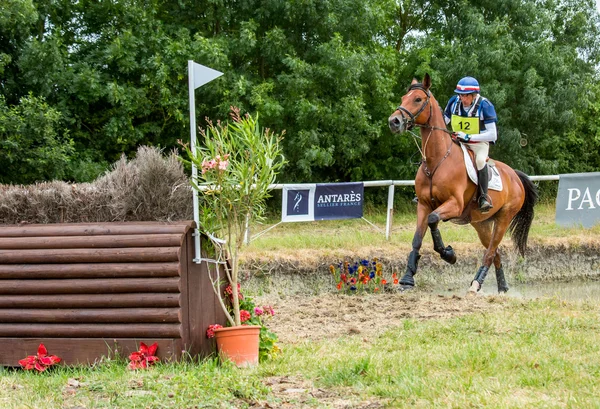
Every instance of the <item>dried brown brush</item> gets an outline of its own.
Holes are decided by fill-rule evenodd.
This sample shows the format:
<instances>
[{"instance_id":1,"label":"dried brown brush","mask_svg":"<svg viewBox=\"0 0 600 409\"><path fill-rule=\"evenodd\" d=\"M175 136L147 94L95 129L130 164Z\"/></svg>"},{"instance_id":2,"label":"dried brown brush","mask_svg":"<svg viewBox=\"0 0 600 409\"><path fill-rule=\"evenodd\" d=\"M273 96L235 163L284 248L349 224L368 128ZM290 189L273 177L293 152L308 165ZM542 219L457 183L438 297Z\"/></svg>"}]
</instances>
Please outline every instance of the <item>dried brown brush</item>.
<instances>
[{"instance_id":1,"label":"dried brown brush","mask_svg":"<svg viewBox=\"0 0 600 409\"><path fill-rule=\"evenodd\" d=\"M72 184L57 181L40 183L25 186L9 185L0 185L0 224L35 223L137 221L160 221L189 220L193 219L192 200L192 193L188 179L175 150L165 157L160 149L146 146L138 148L136 157L129 162L124 156L114 164L111 170L92 183Z\"/></svg>"}]
</instances>

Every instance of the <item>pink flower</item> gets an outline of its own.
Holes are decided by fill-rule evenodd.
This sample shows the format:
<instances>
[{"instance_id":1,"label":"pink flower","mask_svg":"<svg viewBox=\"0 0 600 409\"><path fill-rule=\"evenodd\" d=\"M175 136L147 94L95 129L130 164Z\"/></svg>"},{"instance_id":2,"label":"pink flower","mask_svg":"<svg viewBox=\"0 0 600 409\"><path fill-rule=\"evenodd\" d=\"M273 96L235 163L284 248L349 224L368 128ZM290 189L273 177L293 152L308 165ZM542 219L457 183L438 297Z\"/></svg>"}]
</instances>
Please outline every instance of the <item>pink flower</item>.
<instances>
[{"instance_id":1,"label":"pink flower","mask_svg":"<svg viewBox=\"0 0 600 409\"><path fill-rule=\"evenodd\" d=\"M214 325L209 325L208 330L207 328L206 334L207 338L213 338L215 335L214 330L219 328L223 328L222 325L216 324L212 324Z\"/></svg>"},{"instance_id":2,"label":"pink flower","mask_svg":"<svg viewBox=\"0 0 600 409\"><path fill-rule=\"evenodd\" d=\"M272 306L263 306L264 311L272 316L276 315L275 314L274 310Z\"/></svg>"},{"instance_id":3,"label":"pink flower","mask_svg":"<svg viewBox=\"0 0 600 409\"><path fill-rule=\"evenodd\" d=\"M240 321L243 322L247 321L251 318L251 314L247 311L245 310L241 310L240 313Z\"/></svg>"},{"instance_id":4,"label":"pink flower","mask_svg":"<svg viewBox=\"0 0 600 409\"><path fill-rule=\"evenodd\" d=\"M218 166L219 170L224 170L226 169L228 165L228 161L226 159L225 161L221 161Z\"/></svg>"},{"instance_id":5,"label":"pink flower","mask_svg":"<svg viewBox=\"0 0 600 409\"><path fill-rule=\"evenodd\" d=\"M259 316L263 315L264 311L264 310L259 307L255 307L254 310L255 315Z\"/></svg>"},{"instance_id":6,"label":"pink flower","mask_svg":"<svg viewBox=\"0 0 600 409\"><path fill-rule=\"evenodd\" d=\"M215 168L217 165L217 161L216 161L212 159L210 160L204 160L202 163L202 169L201 173L203 174L209 170Z\"/></svg>"}]
</instances>

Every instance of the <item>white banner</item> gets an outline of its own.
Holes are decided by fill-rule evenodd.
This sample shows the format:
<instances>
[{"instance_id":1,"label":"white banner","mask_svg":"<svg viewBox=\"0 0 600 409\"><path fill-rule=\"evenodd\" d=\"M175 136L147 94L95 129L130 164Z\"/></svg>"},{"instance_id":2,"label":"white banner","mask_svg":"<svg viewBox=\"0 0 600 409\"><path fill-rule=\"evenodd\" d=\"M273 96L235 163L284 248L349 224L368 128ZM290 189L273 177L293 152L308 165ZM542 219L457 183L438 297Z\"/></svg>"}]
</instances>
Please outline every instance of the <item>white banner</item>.
<instances>
[{"instance_id":1,"label":"white banner","mask_svg":"<svg viewBox=\"0 0 600 409\"><path fill-rule=\"evenodd\" d=\"M314 221L314 206L313 206L316 188L316 184L295 184L291 185L284 185L282 196L282 222L299 222Z\"/></svg>"}]
</instances>

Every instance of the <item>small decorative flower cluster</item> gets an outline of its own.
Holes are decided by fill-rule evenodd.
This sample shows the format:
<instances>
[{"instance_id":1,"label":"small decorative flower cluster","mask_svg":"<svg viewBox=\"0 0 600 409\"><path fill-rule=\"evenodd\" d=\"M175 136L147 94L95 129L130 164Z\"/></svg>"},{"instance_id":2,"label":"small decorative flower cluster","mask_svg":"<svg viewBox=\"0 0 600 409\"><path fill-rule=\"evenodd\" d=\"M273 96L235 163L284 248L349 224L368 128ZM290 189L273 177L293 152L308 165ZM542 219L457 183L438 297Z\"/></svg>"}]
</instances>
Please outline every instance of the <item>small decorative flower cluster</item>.
<instances>
[{"instance_id":1,"label":"small decorative flower cluster","mask_svg":"<svg viewBox=\"0 0 600 409\"><path fill-rule=\"evenodd\" d=\"M393 272L389 281L385 277L383 273L383 266L376 257L372 260L362 259L353 263L346 261L340 262L337 266L331 265L329 267L330 272L333 276L338 290L348 293L365 292L379 292L389 285L398 285L397 273Z\"/></svg>"},{"instance_id":2,"label":"small decorative flower cluster","mask_svg":"<svg viewBox=\"0 0 600 409\"><path fill-rule=\"evenodd\" d=\"M23 359L19 360L19 364L26 370L31 370L35 369L39 372L43 372L51 366L62 361L58 356L53 355L49 355L47 350L43 343L41 343L38 348L37 355L30 355Z\"/></svg>"},{"instance_id":3,"label":"small decorative flower cluster","mask_svg":"<svg viewBox=\"0 0 600 409\"><path fill-rule=\"evenodd\" d=\"M219 324L212 324L211 326L210 324L206 332L207 339L208 338L212 338L215 336L215 332L214 332L216 329L223 328L223 326Z\"/></svg>"},{"instance_id":4,"label":"small decorative flower cluster","mask_svg":"<svg viewBox=\"0 0 600 409\"><path fill-rule=\"evenodd\" d=\"M231 284L228 284L224 291L224 293L227 297L228 296L230 303L233 303L233 290L231 286ZM243 300L244 297L241 291L241 286L239 282L237 285L238 294L238 298L239 300Z\"/></svg>"},{"instance_id":5,"label":"small decorative flower cluster","mask_svg":"<svg viewBox=\"0 0 600 409\"><path fill-rule=\"evenodd\" d=\"M146 369L155 363L159 361L159 358L155 355L158 348L158 344L156 342L148 347L144 342L140 342L140 347L139 351L131 353L129 357L130 361L128 365L128 369L133 370L142 369Z\"/></svg>"},{"instance_id":6,"label":"small decorative flower cluster","mask_svg":"<svg viewBox=\"0 0 600 409\"><path fill-rule=\"evenodd\" d=\"M204 160L202 163L202 168L201 173L204 174L208 171L212 169L217 169L221 171L226 170L229 163L228 159L229 159L230 154L225 154L222 159L218 154L214 159L208 160Z\"/></svg>"}]
</instances>

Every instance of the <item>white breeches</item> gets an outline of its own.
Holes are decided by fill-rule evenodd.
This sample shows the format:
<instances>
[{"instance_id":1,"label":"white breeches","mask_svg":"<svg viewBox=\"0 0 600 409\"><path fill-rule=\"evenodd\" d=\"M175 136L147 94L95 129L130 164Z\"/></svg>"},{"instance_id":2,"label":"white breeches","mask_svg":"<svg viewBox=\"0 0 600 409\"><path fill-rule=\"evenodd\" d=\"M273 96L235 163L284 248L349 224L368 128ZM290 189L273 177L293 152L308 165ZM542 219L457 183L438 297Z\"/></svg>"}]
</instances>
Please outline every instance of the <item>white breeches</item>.
<instances>
[{"instance_id":1,"label":"white breeches","mask_svg":"<svg viewBox=\"0 0 600 409\"><path fill-rule=\"evenodd\" d=\"M486 164L488 158L489 152L489 142L478 142L476 143L466 143L465 146L474 152L477 170L481 170Z\"/></svg>"}]
</instances>

